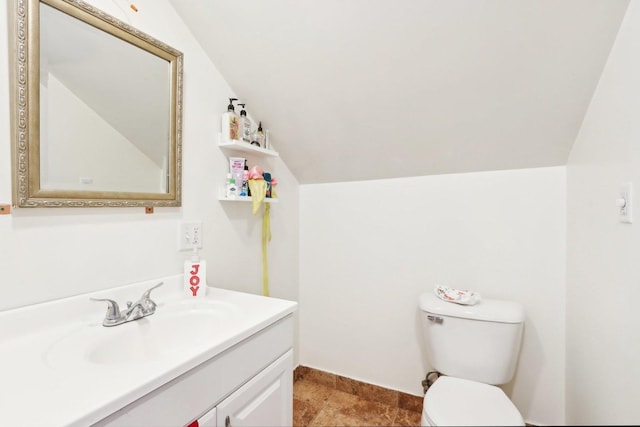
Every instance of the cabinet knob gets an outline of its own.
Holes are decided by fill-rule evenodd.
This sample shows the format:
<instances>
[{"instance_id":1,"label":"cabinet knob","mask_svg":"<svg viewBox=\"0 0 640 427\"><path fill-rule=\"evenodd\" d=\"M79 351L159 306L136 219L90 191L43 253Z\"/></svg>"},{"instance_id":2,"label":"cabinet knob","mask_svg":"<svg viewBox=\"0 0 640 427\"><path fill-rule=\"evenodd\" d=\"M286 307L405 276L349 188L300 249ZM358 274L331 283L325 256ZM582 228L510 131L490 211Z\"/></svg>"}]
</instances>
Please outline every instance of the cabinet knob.
<instances>
[{"instance_id":1,"label":"cabinet knob","mask_svg":"<svg viewBox=\"0 0 640 427\"><path fill-rule=\"evenodd\" d=\"M226 416L225 421L225 427L231 427L231 423L230 418L229 416Z\"/></svg>"}]
</instances>

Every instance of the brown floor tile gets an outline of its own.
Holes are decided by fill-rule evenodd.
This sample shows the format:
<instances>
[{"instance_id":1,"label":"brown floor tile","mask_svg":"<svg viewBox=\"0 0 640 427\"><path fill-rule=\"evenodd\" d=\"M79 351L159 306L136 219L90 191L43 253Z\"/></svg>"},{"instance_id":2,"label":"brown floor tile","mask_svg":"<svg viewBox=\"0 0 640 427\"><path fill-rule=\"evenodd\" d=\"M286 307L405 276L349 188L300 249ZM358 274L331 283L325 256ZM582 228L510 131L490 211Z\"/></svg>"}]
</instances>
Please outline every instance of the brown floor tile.
<instances>
[{"instance_id":1,"label":"brown floor tile","mask_svg":"<svg viewBox=\"0 0 640 427\"><path fill-rule=\"evenodd\" d=\"M315 382L334 388L336 387L336 375L326 372L310 368L309 367L307 371L303 372L303 379Z\"/></svg>"},{"instance_id":2,"label":"brown floor tile","mask_svg":"<svg viewBox=\"0 0 640 427\"><path fill-rule=\"evenodd\" d=\"M294 381L294 382L299 380L304 379L305 374L311 369L309 368L304 366L298 365L294 370L294 375L293 373Z\"/></svg>"},{"instance_id":3,"label":"brown floor tile","mask_svg":"<svg viewBox=\"0 0 640 427\"><path fill-rule=\"evenodd\" d=\"M340 426L347 427L365 427L370 425L367 421L357 418L352 417L331 411L330 409L323 409L309 425L309 427L336 427Z\"/></svg>"},{"instance_id":4,"label":"brown floor tile","mask_svg":"<svg viewBox=\"0 0 640 427\"><path fill-rule=\"evenodd\" d=\"M398 407L401 408L416 412L422 412L423 404L423 396L415 396L407 393L399 392L398 399Z\"/></svg>"},{"instance_id":5,"label":"brown floor tile","mask_svg":"<svg viewBox=\"0 0 640 427\"><path fill-rule=\"evenodd\" d=\"M395 419L393 425L396 426L421 426L421 412L411 411L405 409L399 408Z\"/></svg>"},{"instance_id":6,"label":"brown floor tile","mask_svg":"<svg viewBox=\"0 0 640 427\"><path fill-rule=\"evenodd\" d=\"M341 391L356 395L358 394L360 382L349 378L338 375L336 378L336 388Z\"/></svg>"},{"instance_id":7,"label":"brown floor tile","mask_svg":"<svg viewBox=\"0 0 640 427\"><path fill-rule=\"evenodd\" d=\"M333 426L419 426L421 421L422 403L424 398L370 384L299 365L294 372L294 427Z\"/></svg>"},{"instance_id":8,"label":"brown floor tile","mask_svg":"<svg viewBox=\"0 0 640 427\"><path fill-rule=\"evenodd\" d=\"M319 408L321 408L326 400L335 389L317 383L305 380L300 380L294 383L293 392L294 399L309 403Z\"/></svg>"},{"instance_id":9,"label":"brown floor tile","mask_svg":"<svg viewBox=\"0 0 640 427\"><path fill-rule=\"evenodd\" d=\"M381 403L368 400L342 391L336 390L325 402L325 408L345 416L365 421L367 425L374 426L388 426L392 424L398 410L396 407L392 407Z\"/></svg>"},{"instance_id":10,"label":"brown floor tile","mask_svg":"<svg viewBox=\"0 0 640 427\"><path fill-rule=\"evenodd\" d=\"M372 400L396 407L398 406L398 391L388 389L374 385L368 384L364 384L363 388L362 386L361 396L367 399Z\"/></svg>"},{"instance_id":11,"label":"brown floor tile","mask_svg":"<svg viewBox=\"0 0 640 427\"><path fill-rule=\"evenodd\" d=\"M310 403L294 398L293 403L293 425L296 427L307 427L310 423L317 415L321 408Z\"/></svg>"},{"instance_id":12,"label":"brown floor tile","mask_svg":"<svg viewBox=\"0 0 640 427\"><path fill-rule=\"evenodd\" d=\"M390 406L397 407L398 405L398 393L397 391L347 378L341 376L337 376L336 381L336 388L341 391L357 395L363 398L386 404Z\"/></svg>"}]
</instances>

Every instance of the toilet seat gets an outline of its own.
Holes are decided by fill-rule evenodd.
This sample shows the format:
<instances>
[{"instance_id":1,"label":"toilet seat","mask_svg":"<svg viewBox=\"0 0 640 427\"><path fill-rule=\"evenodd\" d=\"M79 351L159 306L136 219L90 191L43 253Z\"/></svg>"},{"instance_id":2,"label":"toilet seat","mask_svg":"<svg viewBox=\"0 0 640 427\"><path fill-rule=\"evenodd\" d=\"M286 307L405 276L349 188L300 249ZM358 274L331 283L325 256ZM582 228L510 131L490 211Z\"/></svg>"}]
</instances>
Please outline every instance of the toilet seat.
<instances>
[{"instance_id":1,"label":"toilet seat","mask_svg":"<svg viewBox=\"0 0 640 427\"><path fill-rule=\"evenodd\" d=\"M425 396L423 406L423 425L426 420L431 426L442 426L451 425L458 426L473 425L502 426L525 425L522 417L518 410L501 389L495 386L458 378L446 376L440 376L428 390Z\"/></svg>"}]
</instances>

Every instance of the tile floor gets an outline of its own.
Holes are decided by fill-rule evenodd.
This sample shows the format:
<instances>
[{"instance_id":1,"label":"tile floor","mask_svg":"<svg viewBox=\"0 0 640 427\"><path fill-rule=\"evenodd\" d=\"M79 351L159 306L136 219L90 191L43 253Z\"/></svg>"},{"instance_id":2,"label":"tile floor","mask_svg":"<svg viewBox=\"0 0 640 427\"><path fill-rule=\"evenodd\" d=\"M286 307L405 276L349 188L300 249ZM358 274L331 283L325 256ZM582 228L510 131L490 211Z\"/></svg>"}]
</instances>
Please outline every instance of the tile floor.
<instances>
[{"instance_id":1,"label":"tile floor","mask_svg":"<svg viewBox=\"0 0 640 427\"><path fill-rule=\"evenodd\" d=\"M420 426L422 406L422 397L408 394L388 389L306 367L298 366L294 373L294 381L293 424L297 427L327 426Z\"/></svg>"}]
</instances>

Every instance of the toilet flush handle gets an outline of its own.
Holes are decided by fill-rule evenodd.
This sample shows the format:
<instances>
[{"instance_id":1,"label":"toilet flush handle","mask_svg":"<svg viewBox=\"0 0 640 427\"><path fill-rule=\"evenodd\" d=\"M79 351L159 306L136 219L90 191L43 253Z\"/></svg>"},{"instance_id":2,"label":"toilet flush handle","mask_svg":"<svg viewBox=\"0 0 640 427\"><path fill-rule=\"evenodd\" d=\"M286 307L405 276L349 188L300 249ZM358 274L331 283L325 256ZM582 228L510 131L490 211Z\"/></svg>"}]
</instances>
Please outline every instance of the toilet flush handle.
<instances>
[{"instance_id":1,"label":"toilet flush handle","mask_svg":"<svg viewBox=\"0 0 640 427\"><path fill-rule=\"evenodd\" d=\"M427 317L429 320L438 324L442 324L443 322L443 318L438 316L428 315L427 316Z\"/></svg>"}]
</instances>

